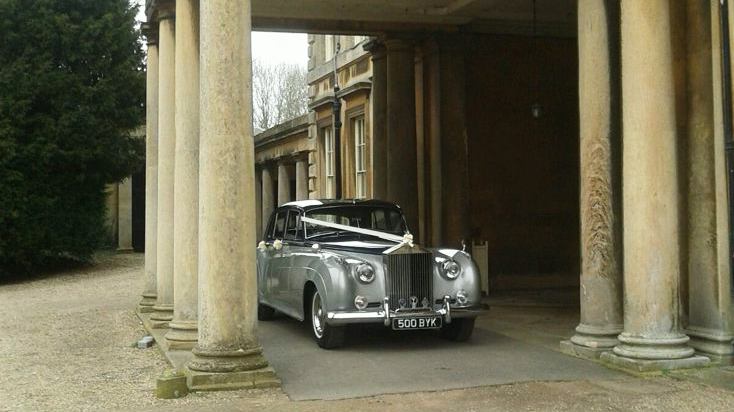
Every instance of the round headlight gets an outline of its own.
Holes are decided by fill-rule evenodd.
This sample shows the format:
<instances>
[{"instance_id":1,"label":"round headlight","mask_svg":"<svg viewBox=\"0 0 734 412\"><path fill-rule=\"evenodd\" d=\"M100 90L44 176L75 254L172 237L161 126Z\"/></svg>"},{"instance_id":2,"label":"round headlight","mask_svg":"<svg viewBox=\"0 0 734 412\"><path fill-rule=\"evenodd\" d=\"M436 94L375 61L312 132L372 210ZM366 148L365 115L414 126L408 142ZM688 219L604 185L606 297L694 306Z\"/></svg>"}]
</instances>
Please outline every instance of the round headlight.
<instances>
[{"instance_id":1,"label":"round headlight","mask_svg":"<svg viewBox=\"0 0 734 412\"><path fill-rule=\"evenodd\" d=\"M357 295L354 301L355 307L359 310L363 310L367 308L368 302L367 298Z\"/></svg>"},{"instance_id":2,"label":"round headlight","mask_svg":"<svg viewBox=\"0 0 734 412\"><path fill-rule=\"evenodd\" d=\"M466 305L468 301L468 293L464 290L459 290L456 295L456 302L460 305Z\"/></svg>"},{"instance_id":3,"label":"round headlight","mask_svg":"<svg viewBox=\"0 0 734 412\"><path fill-rule=\"evenodd\" d=\"M455 279L460 275L461 269L458 263L452 260L445 260L442 265L442 270L445 276L450 279Z\"/></svg>"},{"instance_id":4,"label":"round headlight","mask_svg":"<svg viewBox=\"0 0 734 412\"><path fill-rule=\"evenodd\" d=\"M373 281L375 277L374 269L370 264L366 263L362 263L357 266L355 270L357 277L361 282L365 283L369 283Z\"/></svg>"}]
</instances>

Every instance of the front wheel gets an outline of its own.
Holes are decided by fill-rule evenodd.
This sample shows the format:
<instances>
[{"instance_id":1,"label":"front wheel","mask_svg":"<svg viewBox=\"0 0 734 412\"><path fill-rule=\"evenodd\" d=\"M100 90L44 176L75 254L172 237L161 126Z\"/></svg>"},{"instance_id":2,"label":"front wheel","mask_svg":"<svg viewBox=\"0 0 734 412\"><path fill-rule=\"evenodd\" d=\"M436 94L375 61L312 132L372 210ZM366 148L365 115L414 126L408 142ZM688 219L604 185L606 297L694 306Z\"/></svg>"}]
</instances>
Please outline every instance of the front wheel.
<instances>
[{"instance_id":1,"label":"front wheel","mask_svg":"<svg viewBox=\"0 0 734 412\"><path fill-rule=\"evenodd\" d=\"M311 300L311 310L310 314L312 329L315 339L320 347L326 349L332 349L343 345L345 334L345 326L337 327L330 325L326 322L326 312L323 307L322 299L318 291L314 291Z\"/></svg>"},{"instance_id":2,"label":"front wheel","mask_svg":"<svg viewBox=\"0 0 734 412\"><path fill-rule=\"evenodd\" d=\"M475 318L461 318L459 319L453 319L451 323L444 325L441 330L442 335L446 338L453 341L460 342L466 341L470 338L474 328Z\"/></svg>"}]
</instances>

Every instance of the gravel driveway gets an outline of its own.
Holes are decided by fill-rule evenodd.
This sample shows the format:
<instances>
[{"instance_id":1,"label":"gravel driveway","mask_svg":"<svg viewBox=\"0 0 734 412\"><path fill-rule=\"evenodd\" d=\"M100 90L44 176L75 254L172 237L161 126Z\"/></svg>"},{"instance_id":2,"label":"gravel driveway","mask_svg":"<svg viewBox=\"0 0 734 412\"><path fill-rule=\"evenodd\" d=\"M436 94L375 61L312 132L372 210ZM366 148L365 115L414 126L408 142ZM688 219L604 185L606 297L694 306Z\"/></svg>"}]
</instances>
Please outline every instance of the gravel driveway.
<instances>
[{"instance_id":1,"label":"gravel driveway","mask_svg":"<svg viewBox=\"0 0 734 412\"><path fill-rule=\"evenodd\" d=\"M173 401L157 400L154 395L155 380L168 366L156 348L141 350L133 346L145 333L134 311L142 288L143 255L139 254L101 255L92 267L61 274L49 275L20 283L0 283L0 411L93 411L131 409L164 405L219 402L241 397L253 397L249 391L225 392L192 396ZM258 393L265 396L282 396L279 391Z\"/></svg>"},{"instance_id":2,"label":"gravel driveway","mask_svg":"<svg viewBox=\"0 0 734 412\"><path fill-rule=\"evenodd\" d=\"M0 283L0 411L105 411L109 410L144 411L306 411L333 412L349 410L362 411L524 411L729 411L734 410L734 392L668 378L550 382L537 382L445 391L390 395L332 401L292 402L279 390L264 390L197 393L175 400L159 400L154 397L155 380L167 366L156 348L140 350L133 345L145 333L134 311L142 286L143 255L106 255L97 257L95 265L85 269L44 276L20 283Z\"/></svg>"}]
</instances>

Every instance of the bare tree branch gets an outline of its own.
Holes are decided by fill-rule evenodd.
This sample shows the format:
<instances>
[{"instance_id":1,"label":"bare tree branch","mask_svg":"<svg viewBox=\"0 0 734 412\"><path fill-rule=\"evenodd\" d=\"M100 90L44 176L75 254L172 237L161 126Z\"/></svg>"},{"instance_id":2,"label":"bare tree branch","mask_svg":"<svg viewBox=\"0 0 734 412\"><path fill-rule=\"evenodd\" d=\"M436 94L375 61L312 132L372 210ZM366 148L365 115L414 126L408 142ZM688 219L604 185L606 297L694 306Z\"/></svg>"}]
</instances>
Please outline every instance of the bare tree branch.
<instances>
[{"instance_id":1,"label":"bare tree branch","mask_svg":"<svg viewBox=\"0 0 734 412\"><path fill-rule=\"evenodd\" d=\"M275 65L265 65L257 61L253 61L253 117L254 127L264 130L306 113L308 108L308 87L306 79L306 70L299 65L283 63Z\"/></svg>"}]
</instances>

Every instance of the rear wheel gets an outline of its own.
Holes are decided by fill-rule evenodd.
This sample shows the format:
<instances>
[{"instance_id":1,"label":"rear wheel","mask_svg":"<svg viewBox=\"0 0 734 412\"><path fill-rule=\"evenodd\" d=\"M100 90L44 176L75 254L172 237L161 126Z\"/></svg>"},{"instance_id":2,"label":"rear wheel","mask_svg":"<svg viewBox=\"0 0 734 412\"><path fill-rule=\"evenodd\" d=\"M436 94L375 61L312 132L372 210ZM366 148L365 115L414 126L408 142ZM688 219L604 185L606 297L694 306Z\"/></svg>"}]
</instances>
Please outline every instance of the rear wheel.
<instances>
[{"instance_id":1,"label":"rear wheel","mask_svg":"<svg viewBox=\"0 0 734 412\"><path fill-rule=\"evenodd\" d=\"M444 325L441 330L442 335L446 338L453 341L460 342L466 341L470 338L474 328L475 318L461 318L459 319L453 319L451 323Z\"/></svg>"},{"instance_id":2,"label":"rear wheel","mask_svg":"<svg viewBox=\"0 0 734 412\"><path fill-rule=\"evenodd\" d=\"M259 303L258 304L258 310L257 312L259 321L267 321L273 319L275 315L275 310L269 306Z\"/></svg>"},{"instance_id":3,"label":"rear wheel","mask_svg":"<svg viewBox=\"0 0 734 412\"><path fill-rule=\"evenodd\" d=\"M330 325L326 322L326 314L319 291L314 291L311 297L311 307L310 316L313 334L318 344L321 348L328 349L336 348L343 345L345 334L345 326L337 327Z\"/></svg>"}]
</instances>

